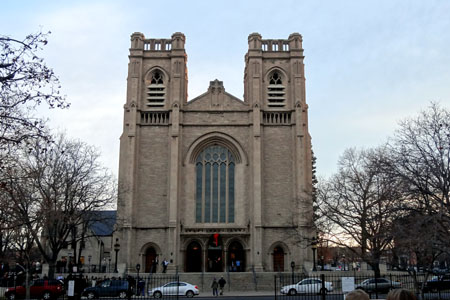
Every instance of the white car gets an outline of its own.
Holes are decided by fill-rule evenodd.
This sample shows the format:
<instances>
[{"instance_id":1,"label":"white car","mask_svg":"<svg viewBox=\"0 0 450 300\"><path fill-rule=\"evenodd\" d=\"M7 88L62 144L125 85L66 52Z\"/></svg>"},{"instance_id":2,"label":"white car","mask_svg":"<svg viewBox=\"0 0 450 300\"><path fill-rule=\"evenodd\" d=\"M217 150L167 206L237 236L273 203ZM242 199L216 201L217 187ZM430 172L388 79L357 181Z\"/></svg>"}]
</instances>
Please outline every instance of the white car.
<instances>
[{"instance_id":1,"label":"white car","mask_svg":"<svg viewBox=\"0 0 450 300\"><path fill-rule=\"evenodd\" d=\"M162 286L154 288L148 291L149 296L153 296L155 298L160 298L167 295L174 295L185 296L190 298L194 296L195 295L199 295L199 291L197 286L189 283L184 282L180 282L174 281L176 282L170 282Z\"/></svg>"},{"instance_id":2,"label":"white car","mask_svg":"<svg viewBox=\"0 0 450 300\"><path fill-rule=\"evenodd\" d=\"M322 281L319 279L311 278L307 278L302 280L296 284L284 286L280 289L282 294L295 295L298 293L320 293L322 288ZM330 292L333 290L333 286L331 282L325 282L325 288L324 293Z\"/></svg>"}]
</instances>

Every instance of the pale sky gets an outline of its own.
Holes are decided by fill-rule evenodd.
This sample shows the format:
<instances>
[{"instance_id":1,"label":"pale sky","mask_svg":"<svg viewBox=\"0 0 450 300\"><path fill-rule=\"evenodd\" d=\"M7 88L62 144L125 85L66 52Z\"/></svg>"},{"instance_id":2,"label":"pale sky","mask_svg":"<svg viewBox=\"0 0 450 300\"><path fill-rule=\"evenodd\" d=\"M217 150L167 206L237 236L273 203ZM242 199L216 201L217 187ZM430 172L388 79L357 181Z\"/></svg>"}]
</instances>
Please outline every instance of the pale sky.
<instances>
[{"instance_id":1,"label":"pale sky","mask_svg":"<svg viewBox=\"0 0 450 300\"><path fill-rule=\"evenodd\" d=\"M309 106L309 128L317 161L318 176L327 176L336 171L338 157L349 147L370 147L379 145L392 135L399 121L427 107L432 100L450 109L450 1L407 1L378 0L374 1L279 1L132 1L28 1L6 0L1 3L0 18L0 34L20 39L29 33L51 30L49 42L42 55L60 78L64 92L72 107L67 110L40 110L43 116L50 118L50 127L65 130L70 137L77 138L97 147L101 151L104 164L117 174L119 151L119 137L122 130L123 108L126 98L126 81L130 35L134 32L143 32L146 38L170 38L174 32L183 32L186 37L186 49L188 57L189 100L207 91L209 81L216 79L223 81L226 91L241 99L243 95L244 56L248 48L247 39L250 33L259 32L264 39L287 39L292 32L302 33L305 62L307 102Z\"/></svg>"}]
</instances>

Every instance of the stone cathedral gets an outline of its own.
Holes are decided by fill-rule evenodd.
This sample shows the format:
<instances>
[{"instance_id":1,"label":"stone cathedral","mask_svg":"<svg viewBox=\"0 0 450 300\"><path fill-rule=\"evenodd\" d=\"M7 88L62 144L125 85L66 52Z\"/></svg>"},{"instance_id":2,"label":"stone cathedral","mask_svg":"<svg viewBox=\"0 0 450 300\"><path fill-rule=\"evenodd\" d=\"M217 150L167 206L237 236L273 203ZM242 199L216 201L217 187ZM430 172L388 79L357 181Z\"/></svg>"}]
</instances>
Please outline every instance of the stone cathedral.
<instances>
[{"instance_id":1,"label":"stone cathedral","mask_svg":"<svg viewBox=\"0 0 450 300\"><path fill-rule=\"evenodd\" d=\"M187 97L188 77L184 33L174 33L170 39L146 39L142 33L133 33L131 38L123 132L120 139L119 188L117 230L113 238L121 245L118 262L130 270L140 263L142 272L155 272L154 267L165 259L170 262L168 272L192 272L255 271L259 272L290 271L292 261L297 271L312 260L312 253L306 240L313 236L311 139L308 130L308 108L305 98L304 60L301 35L293 32L288 39L263 39L257 32L248 36L248 51L245 56L244 85L244 98L240 99L226 92L224 82L214 79L206 92L189 101Z\"/></svg>"}]
</instances>

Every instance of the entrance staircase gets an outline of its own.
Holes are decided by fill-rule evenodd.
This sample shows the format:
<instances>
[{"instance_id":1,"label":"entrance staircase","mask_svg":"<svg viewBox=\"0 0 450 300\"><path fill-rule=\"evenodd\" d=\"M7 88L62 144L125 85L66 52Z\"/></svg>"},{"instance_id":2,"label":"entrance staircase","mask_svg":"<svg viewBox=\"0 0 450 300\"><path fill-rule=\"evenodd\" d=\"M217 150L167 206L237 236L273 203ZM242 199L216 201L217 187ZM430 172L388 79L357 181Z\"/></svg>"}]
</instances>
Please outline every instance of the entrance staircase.
<instances>
[{"instance_id":1,"label":"entrance staircase","mask_svg":"<svg viewBox=\"0 0 450 300\"><path fill-rule=\"evenodd\" d=\"M198 286L201 293L212 293L211 285L215 277L218 281L222 275L227 283L224 290L229 291L274 291L274 276L284 273L272 272L228 272L230 273L222 272L208 272L206 273L178 273L180 281L184 281ZM171 273L163 274L154 272L153 277L172 275ZM144 274L140 273L140 277L146 278L150 275L145 273ZM134 277L138 274L132 273L128 273Z\"/></svg>"}]
</instances>

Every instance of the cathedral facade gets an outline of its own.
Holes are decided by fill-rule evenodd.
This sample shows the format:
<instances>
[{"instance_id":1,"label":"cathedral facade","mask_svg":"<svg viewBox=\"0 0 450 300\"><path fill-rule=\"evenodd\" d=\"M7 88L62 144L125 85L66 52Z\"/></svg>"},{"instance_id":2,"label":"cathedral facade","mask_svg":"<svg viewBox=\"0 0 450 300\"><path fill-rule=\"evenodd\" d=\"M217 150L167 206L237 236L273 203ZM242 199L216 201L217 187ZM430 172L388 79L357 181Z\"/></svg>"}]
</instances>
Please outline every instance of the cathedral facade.
<instances>
[{"instance_id":1,"label":"cathedral facade","mask_svg":"<svg viewBox=\"0 0 450 300\"><path fill-rule=\"evenodd\" d=\"M133 33L131 39L123 132L120 139L119 190L115 239L120 246L118 262L131 270L137 264L141 264L141 272L154 272L164 259L169 262L168 271L193 272L254 271L290 271L293 264L297 270L313 259L308 241L313 236L312 179L311 144L308 125L302 42L302 36L296 32L287 39L265 40L257 32L249 35L244 74L244 99L240 99L226 92L222 81L213 80L205 93L189 101L187 97L187 56L185 50L185 35L175 32L170 39L146 39L142 33Z\"/></svg>"}]
</instances>

